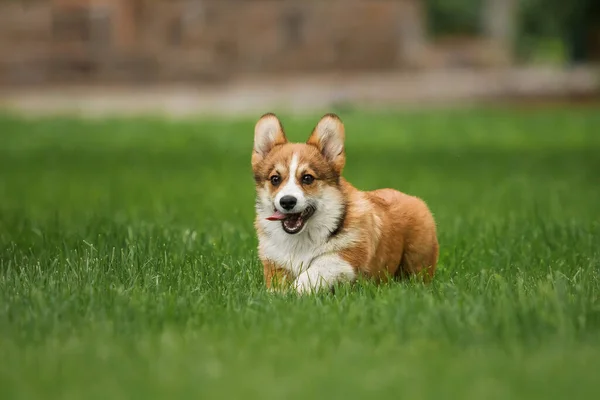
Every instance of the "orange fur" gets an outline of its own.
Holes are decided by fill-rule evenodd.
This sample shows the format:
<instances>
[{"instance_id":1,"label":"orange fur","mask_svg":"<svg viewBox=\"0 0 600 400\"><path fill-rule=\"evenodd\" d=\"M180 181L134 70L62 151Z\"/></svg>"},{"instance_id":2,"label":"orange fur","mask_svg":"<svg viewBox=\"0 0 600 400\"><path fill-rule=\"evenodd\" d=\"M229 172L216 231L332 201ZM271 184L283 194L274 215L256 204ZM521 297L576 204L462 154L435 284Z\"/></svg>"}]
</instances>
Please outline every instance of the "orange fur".
<instances>
[{"instance_id":1,"label":"orange fur","mask_svg":"<svg viewBox=\"0 0 600 400\"><path fill-rule=\"evenodd\" d=\"M370 212L364 212L351 201L348 219L348 226L360 227L362 239L359 244L342 251L342 257L358 269L361 274L383 281L389 277L405 278L414 275L422 276L426 282L433 278L438 258L438 246L435 222L425 203L420 199L392 189L381 189L369 192L361 192L345 182L346 189L350 196L365 197L372 207Z\"/></svg>"},{"instance_id":2,"label":"orange fur","mask_svg":"<svg viewBox=\"0 0 600 400\"><path fill-rule=\"evenodd\" d=\"M266 287L269 289L278 289L282 288L291 281L292 278L287 270L278 267L269 261L265 260L263 264L264 268L264 274Z\"/></svg>"}]
</instances>

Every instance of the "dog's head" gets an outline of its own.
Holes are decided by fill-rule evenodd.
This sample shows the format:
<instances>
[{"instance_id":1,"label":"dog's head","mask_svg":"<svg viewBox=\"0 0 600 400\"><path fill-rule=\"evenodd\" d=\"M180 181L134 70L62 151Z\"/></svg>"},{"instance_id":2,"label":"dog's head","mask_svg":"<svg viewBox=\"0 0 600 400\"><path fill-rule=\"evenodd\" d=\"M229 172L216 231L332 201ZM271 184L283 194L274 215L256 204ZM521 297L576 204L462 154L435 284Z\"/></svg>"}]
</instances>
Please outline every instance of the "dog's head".
<instances>
[{"instance_id":1,"label":"dog's head","mask_svg":"<svg viewBox=\"0 0 600 400\"><path fill-rule=\"evenodd\" d=\"M327 114L320 120L306 143L290 143L286 138L282 124L274 114L264 114L256 124L255 129L252 165L257 191L257 214L262 226L271 232L281 229L286 233L291 235L306 231L324 232L336 230L344 211L344 201L340 186L340 177L345 163L344 136L344 127L340 119L334 114Z\"/></svg>"}]
</instances>

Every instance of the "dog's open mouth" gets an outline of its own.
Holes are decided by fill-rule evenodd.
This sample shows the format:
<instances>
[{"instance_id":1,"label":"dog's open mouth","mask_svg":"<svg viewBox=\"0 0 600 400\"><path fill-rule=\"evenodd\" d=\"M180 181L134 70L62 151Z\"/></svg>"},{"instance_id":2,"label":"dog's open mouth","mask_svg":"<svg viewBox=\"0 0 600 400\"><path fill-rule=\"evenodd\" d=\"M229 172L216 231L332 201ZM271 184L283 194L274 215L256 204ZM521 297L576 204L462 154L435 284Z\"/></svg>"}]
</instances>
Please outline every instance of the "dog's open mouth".
<instances>
[{"instance_id":1,"label":"dog's open mouth","mask_svg":"<svg viewBox=\"0 0 600 400\"><path fill-rule=\"evenodd\" d=\"M282 213L276 210L273 215L267 218L267 220L274 221L281 221L282 226L285 232L289 234L294 234L300 232L304 226L307 220L314 214L315 210L313 206L308 206L302 213L286 214Z\"/></svg>"}]
</instances>

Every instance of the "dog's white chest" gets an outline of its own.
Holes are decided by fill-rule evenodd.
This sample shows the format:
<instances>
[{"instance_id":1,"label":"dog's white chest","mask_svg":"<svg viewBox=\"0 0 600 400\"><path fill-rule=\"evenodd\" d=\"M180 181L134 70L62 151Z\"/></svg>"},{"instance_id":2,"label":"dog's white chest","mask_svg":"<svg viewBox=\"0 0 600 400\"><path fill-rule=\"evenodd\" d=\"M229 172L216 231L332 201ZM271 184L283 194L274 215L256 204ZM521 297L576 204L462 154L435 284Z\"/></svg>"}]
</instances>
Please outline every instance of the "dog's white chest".
<instances>
[{"instance_id":1,"label":"dog's white chest","mask_svg":"<svg viewBox=\"0 0 600 400\"><path fill-rule=\"evenodd\" d=\"M330 239L326 236L319 237L314 231L306 231L296 235L291 235L281 232L272 232L268 235L261 235L259 238L259 246L262 256L275 263L279 268L283 268L291 272L295 278L296 277L311 266L315 261L325 255L329 255L337 253L343 249L354 244L357 240L357 236L353 231Z\"/></svg>"},{"instance_id":2,"label":"dog's white chest","mask_svg":"<svg viewBox=\"0 0 600 400\"><path fill-rule=\"evenodd\" d=\"M286 233L276 237L260 238L260 249L263 256L275 263L279 267L290 271L294 276L298 276L301 272L309 268L312 261L317 257L323 254L326 246L320 246L316 245L306 238L300 237L289 237Z\"/></svg>"}]
</instances>

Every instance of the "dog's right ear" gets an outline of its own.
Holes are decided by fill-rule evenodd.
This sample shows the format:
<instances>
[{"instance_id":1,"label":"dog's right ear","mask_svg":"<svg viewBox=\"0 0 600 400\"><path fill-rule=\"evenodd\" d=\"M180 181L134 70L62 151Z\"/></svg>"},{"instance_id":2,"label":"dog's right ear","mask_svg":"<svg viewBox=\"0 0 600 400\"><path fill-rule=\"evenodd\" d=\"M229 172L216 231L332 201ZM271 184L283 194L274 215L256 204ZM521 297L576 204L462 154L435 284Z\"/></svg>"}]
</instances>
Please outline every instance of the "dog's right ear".
<instances>
[{"instance_id":1,"label":"dog's right ear","mask_svg":"<svg viewBox=\"0 0 600 400\"><path fill-rule=\"evenodd\" d=\"M284 132L283 127L276 115L272 113L267 113L261 117L255 126L254 141L254 145L252 157L252 164L253 168L265 158L266 156L275 146L287 143L287 139Z\"/></svg>"}]
</instances>

